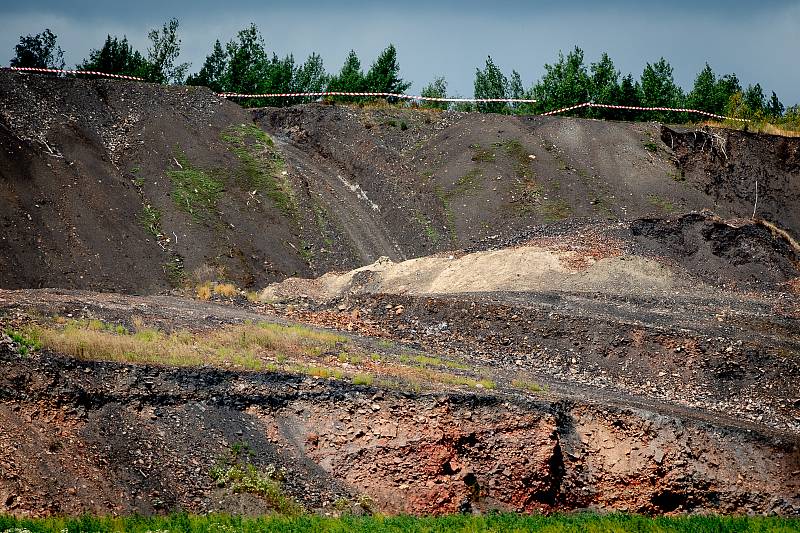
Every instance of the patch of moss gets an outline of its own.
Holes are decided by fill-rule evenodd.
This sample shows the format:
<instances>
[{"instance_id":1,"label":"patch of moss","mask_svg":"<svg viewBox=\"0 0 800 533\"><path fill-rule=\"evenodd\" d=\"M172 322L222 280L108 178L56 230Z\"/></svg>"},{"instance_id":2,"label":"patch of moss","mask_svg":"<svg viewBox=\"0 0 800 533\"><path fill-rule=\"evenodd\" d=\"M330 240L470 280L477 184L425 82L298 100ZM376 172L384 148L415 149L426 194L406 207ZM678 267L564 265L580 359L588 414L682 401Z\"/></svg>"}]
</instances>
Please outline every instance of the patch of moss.
<instances>
[{"instance_id":1,"label":"patch of moss","mask_svg":"<svg viewBox=\"0 0 800 533\"><path fill-rule=\"evenodd\" d=\"M254 124L241 124L226 128L221 135L221 140L229 146L230 151L236 155L242 165L238 176L245 181L248 187L261 192L271 199L280 210L295 220L298 214L298 206L290 183L284 172L285 162L274 146L274 142L270 136Z\"/></svg>"},{"instance_id":2,"label":"patch of moss","mask_svg":"<svg viewBox=\"0 0 800 533\"><path fill-rule=\"evenodd\" d=\"M557 199L553 200L547 200L542 202L540 209L545 221L550 222L554 222L566 219L571 213L571 209L568 203L561 199Z\"/></svg>"},{"instance_id":3,"label":"patch of moss","mask_svg":"<svg viewBox=\"0 0 800 533\"><path fill-rule=\"evenodd\" d=\"M175 160L178 165L177 169L170 170L166 173L172 183L172 198L177 208L189 214L197 221L207 220L212 213L216 212L217 201L224 188L223 181L210 173L193 166L188 160L184 152L178 148L175 154Z\"/></svg>"}]
</instances>

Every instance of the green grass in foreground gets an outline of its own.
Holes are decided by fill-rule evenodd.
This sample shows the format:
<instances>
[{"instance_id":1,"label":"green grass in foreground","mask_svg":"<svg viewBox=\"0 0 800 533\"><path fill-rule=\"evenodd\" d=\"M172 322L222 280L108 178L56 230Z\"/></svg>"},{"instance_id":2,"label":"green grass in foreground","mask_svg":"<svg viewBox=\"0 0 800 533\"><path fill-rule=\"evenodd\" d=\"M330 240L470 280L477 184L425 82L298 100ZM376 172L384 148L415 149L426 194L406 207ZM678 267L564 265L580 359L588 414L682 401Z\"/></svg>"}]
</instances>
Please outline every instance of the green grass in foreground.
<instances>
[{"instance_id":1,"label":"green grass in foreground","mask_svg":"<svg viewBox=\"0 0 800 533\"><path fill-rule=\"evenodd\" d=\"M45 532L89 533L94 532L281 532L361 532L368 533L401 532L429 533L440 532L534 532L551 533L555 532L596 533L634 532L645 533L678 532L694 533L749 532L770 532L787 533L800 531L800 519L703 516L649 518L636 515L615 514L600 515L578 514L545 516L537 515L495 514L484 516L451 515L440 517L358 517L326 518L308 515L291 518L269 517L245 518L222 515L194 516L179 514L162 517L103 518L99 517L28 519L0 516L0 533Z\"/></svg>"}]
</instances>

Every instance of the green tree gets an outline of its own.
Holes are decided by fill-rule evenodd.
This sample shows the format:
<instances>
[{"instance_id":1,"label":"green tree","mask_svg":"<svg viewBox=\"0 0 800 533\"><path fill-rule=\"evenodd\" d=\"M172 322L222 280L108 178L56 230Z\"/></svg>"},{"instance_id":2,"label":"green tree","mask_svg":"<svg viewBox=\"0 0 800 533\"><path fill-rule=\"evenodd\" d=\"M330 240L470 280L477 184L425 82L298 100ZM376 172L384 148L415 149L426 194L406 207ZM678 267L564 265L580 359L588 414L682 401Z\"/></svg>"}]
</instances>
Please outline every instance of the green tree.
<instances>
[{"instance_id":1,"label":"green tree","mask_svg":"<svg viewBox=\"0 0 800 533\"><path fill-rule=\"evenodd\" d=\"M385 92L397 94L403 94L411 84L399 77L400 68L397 59L397 53L393 44L389 44L387 48L383 50L376 60L371 66L365 77L365 84L369 92Z\"/></svg>"},{"instance_id":2,"label":"green tree","mask_svg":"<svg viewBox=\"0 0 800 533\"><path fill-rule=\"evenodd\" d=\"M727 74L719 78L717 81L715 92L716 104L716 110L712 112L719 114L723 114L730 97L737 93L743 92L741 85L738 78L735 73Z\"/></svg>"},{"instance_id":3,"label":"green tree","mask_svg":"<svg viewBox=\"0 0 800 533\"><path fill-rule=\"evenodd\" d=\"M607 53L604 52L599 61L590 65L589 95L592 102L600 104L619 104L621 99L621 91L619 81L620 73L615 67L613 62ZM596 108L591 110L591 116L601 118L617 118L622 116L619 111L611 109Z\"/></svg>"},{"instance_id":4,"label":"green tree","mask_svg":"<svg viewBox=\"0 0 800 533\"><path fill-rule=\"evenodd\" d=\"M293 86L295 92L323 92L329 83L330 76L326 72L323 63L322 57L318 54L312 53L300 67L296 71ZM315 101L317 97L308 97L300 100L304 102Z\"/></svg>"},{"instance_id":5,"label":"green tree","mask_svg":"<svg viewBox=\"0 0 800 533\"><path fill-rule=\"evenodd\" d=\"M681 107L683 100L683 91L674 83L673 70L669 63L662 57L659 61L653 64L647 63L641 78L641 91L642 105L646 107ZM671 120L678 121L682 118L670 112L655 111L644 113L645 120L667 121Z\"/></svg>"},{"instance_id":6,"label":"green tree","mask_svg":"<svg viewBox=\"0 0 800 533\"><path fill-rule=\"evenodd\" d=\"M757 83L754 85L749 85L744 92L744 101L749 108L755 113L764 114L767 103L761 84Z\"/></svg>"},{"instance_id":7,"label":"green tree","mask_svg":"<svg viewBox=\"0 0 800 533\"><path fill-rule=\"evenodd\" d=\"M211 54L207 56L201 69L197 74L189 76L186 81L187 85L205 86L216 92L220 92L224 91L223 80L227 64L227 54L219 40L216 40L213 47Z\"/></svg>"},{"instance_id":8,"label":"green tree","mask_svg":"<svg viewBox=\"0 0 800 533\"><path fill-rule=\"evenodd\" d=\"M421 96L432 98L447 98L447 83L444 77L437 77L436 79L424 87L421 92ZM426 108L445 109L449 108L449 102L423 101L422 102L421 106Z\"/></svg>"},{"instance_id":9,"label":"green tree","mask_svg":"<svg viewBox=\"0 0 800 533\"><path fill-rule=\"evenodd\" d=\"M20 40L15 49L15 55L10 61L10 66L15 67L44 68L63 69L65 65L63 50L56 44L57 40L57 36L50 31L50 29L46 29L41 33L34 35L20 36Z\"/></svg>"},{"instance_id":10,"label":"green tree","mask_svg":"<svg viewBox=\"0 0 800 533\"><path fill-rule=\"evenodd\" d=\"M81 64L75 65L78 70L90 70L114 74L140 76L146 74L147 62L139 52L134 50L124 35L122 39L108 35L102 48L90 50L89 58L85 58Z\"/></svg>"},{"instance_id":11,"label":"green tree","mask_svg":"<svg viewBox=\"0 0 800 533\"><path fill-rule=\"evenodd\" d=\"M264 46L264 42L259 31L252 22L249 26L239 31L235 39L226 44L226 54L228 59L222 79L222 85L226 91L248 94L259 93L267 70L269 61Z\"/></svg>"},{"instance_id":12,"label":"green tree","mask_svg":"<svg viewBox=\"0 0 800 533\"><path fill-rule=\"evenodd\" d=\"M638 82L634 80L633 76L629 73L622 80L620 84L620 94L619 105L636 107L641 106L641 88ZM620 110L620 117L627 120L638 120L641 114L639 111L631 110Z\"/></svg>"},{"instance_id":13,"label":"green tree","mask_svg":"<svg viewBox=\"0 0 800 533\"><path fill-rule=\"evenodd\" d=\"M693 109L715 113L721 113L717 92L717 82L716 77L708 63L706 63L704 68L698 74L695 80L693 88L687 98L687 106Z\"/></svg>"},{"instance_id":14,"label":"green tree","mask_svg":"<svg viewBox=\"0 0 800 533\"><path fill-rule=\"evenodd\" d=\"M783 115L784 111L784 106L778 98L778 97L774 91L772 91L772 94L766 107L766 112L768 116L775 118L779 118Z\"/></svg>"},{"instance_id":15,"label":"green tree","mask_svg":"<svg viewBox=\"0 0 800 533\"><path fill-rule=\"evenodd\" d=\"M176 18L172 18L162 25L161 30L153 29L148 34L148 39L152 42L147 51L147 58L148 66L146 79L158 83L167 83L178 84L182 83L186 72L191 64L183 63L175 64L180 54L181 41L176 34L180 23Z\"/></svg>"},{"instance_id":16,"label":"green tree","mask_svg":"<svg viewBox=\"0 0 800 533\"><path fill-rule=\"evenodd\" d=\"M561 51L555 64L544 64L545 74L542 78L533 88L532 92L537 101L539 109L546 111L574 105L589 101L591 82L584 61L584 53L578 46L565 57ZM576 113L582 113L581 109Z\"/></svg>"},{"instance_id":17,"label":"green tree","mask_svg":"<svg viewBox=\"0 0 800 533\"><path fill-rule=\"evenodd\" d=\"M259 92L266 93L281 93L294 92L294 83L296 75L296 69L293 56L290 54L281 59L277 55L273 53L271 60L267 63L264 77L259 87ZM264 99L259 105L280 107L292 105L293 101L291 99L278 97Z\"/></svg>"},{"instance_id":18,"label":"green tree","mask_svg":"<svg viewBox=\"0 0 800 533\"><path fill-rule=\"evenodd\" d=\"M362 92L366 91L366 80L363 72L361 68L361 63L354 50L351 50L348 55L339 73L331 78L328 87L328 91L343 92ZM360 98L354 97L336 97L335 100L360 100Z\"/></svg>"},{"instance_id":19,"label":"green tree","mask_svg":"<svg viewBox=\"0 0 800 533\"><path fill-rule=\"evenodd\" d=\"M495 64L489 55L486 61L484 71L476 67L476 72L474 84L474 97L478 99L501 99L508 98L509 86L507 78ZM477 103L477 108L480 112L501 113L507 112L509 108L506 102L485 102L481 103Z\"/></svg>"}]
</instances>

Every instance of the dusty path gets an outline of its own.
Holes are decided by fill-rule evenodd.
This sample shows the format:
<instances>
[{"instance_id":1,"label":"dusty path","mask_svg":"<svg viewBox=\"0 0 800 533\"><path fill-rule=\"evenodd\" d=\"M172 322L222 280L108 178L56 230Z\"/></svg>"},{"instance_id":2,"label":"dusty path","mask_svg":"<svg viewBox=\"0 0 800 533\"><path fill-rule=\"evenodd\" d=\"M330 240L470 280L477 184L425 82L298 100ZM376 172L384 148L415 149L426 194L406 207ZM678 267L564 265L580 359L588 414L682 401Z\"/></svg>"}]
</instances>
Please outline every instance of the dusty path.
<instances>
[{"instance_id":1,"label":"dusty path","mask_svg":"<svg viewBox=\"0 0 800 533\"><path fill-rule=\"evenodd\" d=\"M384 255L394 260L406 258L405 254L393 240L380 215L380 207L369 199L352 180L348 180L344 172L319 155L309 155L290 141L274 138L276 146L289 162L289 172L296 173L309 182L310 192L322 202L328 214L336 218L338 227L346 234L357 253L362 264L370 264Z\"/></svg>"}]
</instances>

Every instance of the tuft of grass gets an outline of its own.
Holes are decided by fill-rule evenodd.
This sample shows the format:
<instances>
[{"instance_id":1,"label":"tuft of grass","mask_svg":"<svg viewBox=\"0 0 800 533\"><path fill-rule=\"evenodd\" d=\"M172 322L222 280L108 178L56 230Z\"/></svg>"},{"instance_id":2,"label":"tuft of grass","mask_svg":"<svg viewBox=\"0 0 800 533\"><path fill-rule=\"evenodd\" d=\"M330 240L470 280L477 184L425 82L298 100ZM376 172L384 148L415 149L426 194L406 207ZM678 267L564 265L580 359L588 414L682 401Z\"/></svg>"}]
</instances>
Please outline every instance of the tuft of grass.
<instances>
[{"instance_id":1,"label":"tuft of grass","mask_svg":"<svg viewBox=\"0 0 800 533\"><path fill-rule=\"evenodd\" d=\"M400 356L400 361L407 364L410 363L414 363L419 366L426 367L444 367L463 370L469 370L468 366L458 362L443 359L426 355L410 355L404 354Z\"/></svg>"},{"instance_id":2,"label":"tuft of grass","mask_svg":"<svg viewBox=\"0 0 800 533\"><path fill-rule=\"evenodd\" d=\"M140 221L148 233L157 238L161 236L162 233L161 228L161 211L150 204L144 204L142 213L140 215Z\"/></svg>"},{"instance_id":3,"label":"tuft of grass","mask_svg":"<svg viewBox=\"0 0 800 533\"><path fill-rule=\"evenodd\" d=\"M287 215L295 219L298 215L298 206L290 183L284 170L285 164L283 159L274 146L274 142L270 136L254 124L241 124L228 127L221 133L221 140L229 145L230 151L236 155L242 165L240 177L246 181L248 187L261 192L271 199L277 207Z\"/></svg>"},{"instance_id":4,"label":"tuft of grass","mask_svg":"<svg viewBox=\"0 0 800 533\"><path fill-rule=\"evenodd\" d=\"M353 385L364 385L368 386L373 384L374 379L373 375L360 373L353 376L352 381Z\"/></svg>"},{"instance_id":5,"label":"tuft of grass","mask_svg":"<svg viewBox=\"0 0 800 533\"><path fill-rule=\"evenodd\" d=\"M458 195L464 194L478 188L480 184L480 179L483 175L482 169L477 168L473 168L457 180L453 189L446 193L448 199Z\"/></svg>"},{"instance_id":6,"label":"tuft of grass","mask_svg":"<svg viewBox=\"0 0 800 533\"><path fill-rule=\"evenodd\" d=\"M674 204L668 200L661 197L655 194L648 194L648 202L652 205L661 209L666 212L674 212L675 208Z\"/></svg>"},{"instance_id":7,"label":"tuft of grass","mask_svg":"<svg viewBox=\"0 0 800 533\"><path fill-rule=\"evenodd\" d=\"M232 449L231 457L226 464L220 461L210 470L209 475L219 487L229 489L235 493L246 493L253 494L265 500L276 513L285 516L298 516L304 513L303 507L284 492L281 484L285 479L286 473L285 469L279 469L271 464L259 469L249 460L252 453L246 444L236 443Z\"/></svg>"},{"instance_id":8,"label":"tuft of grass","mask_svg":"<svg viewBox=\"0 0 800 533\"><path fill-rule=\"evenodd\" d=\"M239 293L235 285L231 283L218 283L214 285L213 290L214 294L220 296L230 298L235 296Z\"/></svg>"},{"instance_id":9,"label":"tuft of grass","mask_svg":"<svg viewBox=\"0 0 800 533\"><path fill-rule=\"evenodd\" d=\"M540 208L546 222L555 222L568 218L571 212L571 209L569 205L566 201L559 199L549 200L542 202Z\"/></svg>"},{"instance_id":10,"label":"tuft of grass","mask_svg":"<svg viewBox=\"0 0 800 533\"><path fill-rule=\"evenodd\" d=\"M525 390L532 392L538 393L547 391L548 387L539 384L535 382L519 379L514 379L512 382L512 387Z\"/></svg>"},{"instance_id":11,"label":"tuft of grass","mask_svg":"<svg viewBox=\"0 0 800 533\"><path fill-rule=\"evenodd\" d=\"M16 348L17 353L21 356L25 356L35 351L39 350L42 346L35 331L27 330L17 330L8 328L4 330L4 333L10 337Z\"/></svg>"},{"instance_id":12,"label":"tuft of grass","mask_svg":"<svg viewBox=\"0 0 800 533\"><path fill-rule=\"evenodd\" d=\"M492 162L496 160L496 156L493 150L487 148L483 148L480 144L474 144L469 147L473 152L471 159L474 162Z\"/></svg>"},{"instance_id":13,"label":"tuft of grass","mask_svg":"<svg viewBox=\"0 0 800 533\"><path fill-rule=\"evenodd\" d=\"M648 151L654 153L658 152L658 145L654 142L652 141L648 141L643 144L644 148Z\"/></svg>"},{"instance_id":14,"label":"tuft of grass","mask_svg":"<svg viewBox=\"0 0 800 533\"><path fill-rule=\"evenodd\" d=\"M183 284L185 280L185 273L182 261L179 257L175 256L173 258L166 262L163 266L164 271L170 284L175 287L177 287Z\"/></svg>"},{"instance_id":15,"label":"tuft of grass","mask_svg":"<svg viewBox=\"0 0 800 533\"><path fill-rule=\"evenodd\" d=\"M201 300L209 300L212 295L212 288L210 282L207 282L197 286L195 290L197 298Z\"/></svg>"},{"instance_id":16,"label":"tuft of grass","mask_svg":"<svg viewBox=\"0 0 800 533\"><path fill-rule=\"evenodd\" d=\"M418 212L414 217L414 220L419 223L422 228L429 242L435 246L441 241L441 237L429 218L421 213Z\"/></svg>"},{"instance_id":17,"label":"tuft of grass","mask_svg":"<svg viewBox=\"0 0 800 533\"><path fill-rule=\"evenodd\" d=\"M223 182L212 174L191 165L184 153L178 148L174 156L179 168L167 171L166 175L170 178L172 185L171 196L177 208L191 215L195 221L203 221L209 219L211 214L216 212L217 201L224 187Z\"/></svg>"}]
</instances>

